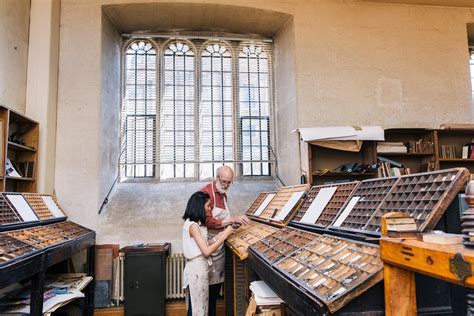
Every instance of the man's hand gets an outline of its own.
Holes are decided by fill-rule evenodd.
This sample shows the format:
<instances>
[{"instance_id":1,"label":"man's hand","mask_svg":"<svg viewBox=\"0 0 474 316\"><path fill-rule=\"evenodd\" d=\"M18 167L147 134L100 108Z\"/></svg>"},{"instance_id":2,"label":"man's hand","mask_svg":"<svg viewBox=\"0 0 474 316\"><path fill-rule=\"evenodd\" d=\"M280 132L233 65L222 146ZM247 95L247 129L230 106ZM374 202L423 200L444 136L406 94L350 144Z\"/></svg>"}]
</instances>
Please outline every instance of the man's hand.
<instances>
[{"instance_id":1,"label":"man's hand","mask_svg":"<svg viewBox=\"0 0 474 316\"><path fill-rule=\"evenodd\" d=\"M238 215L240 216L236 216L232 217L232 223L235 224L243 225L247 225L251 222L250 221L245 215Z\"/></svg>"}]
</instances>

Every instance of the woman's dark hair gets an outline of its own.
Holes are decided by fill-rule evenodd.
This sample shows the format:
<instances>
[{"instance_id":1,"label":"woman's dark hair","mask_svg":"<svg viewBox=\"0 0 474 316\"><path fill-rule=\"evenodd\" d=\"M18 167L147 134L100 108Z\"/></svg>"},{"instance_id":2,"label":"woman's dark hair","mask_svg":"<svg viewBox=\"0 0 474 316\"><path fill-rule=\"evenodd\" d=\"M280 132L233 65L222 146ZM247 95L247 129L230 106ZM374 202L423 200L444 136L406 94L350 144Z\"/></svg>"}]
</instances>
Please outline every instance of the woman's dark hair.
<instances>
[{"instance_id":1,"label":"woman's dark hair","mask_svg":"<svg viewBox=\"0 0 474 316\"><path fill-rule=\"evenodd\" d=\"M186 209L184 214L182 218L185 220L188 219L191 221L198 222L202 225L204 225L206 221L205 203L210 199L210 196L204 192L198 191L191 195L187 203Z\"/></svg>"}]
</instances>

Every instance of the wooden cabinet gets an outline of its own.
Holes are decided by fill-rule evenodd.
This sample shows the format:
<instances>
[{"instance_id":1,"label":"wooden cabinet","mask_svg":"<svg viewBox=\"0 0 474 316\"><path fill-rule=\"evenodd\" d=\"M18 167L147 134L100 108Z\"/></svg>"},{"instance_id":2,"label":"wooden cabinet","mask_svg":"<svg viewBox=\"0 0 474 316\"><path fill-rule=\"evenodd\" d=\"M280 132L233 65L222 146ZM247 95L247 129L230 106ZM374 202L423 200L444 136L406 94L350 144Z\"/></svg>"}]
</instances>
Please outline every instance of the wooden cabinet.
<instances>
[{"instance_id":1,"label":"wooden cabinet","mask_svg":"<svg viewBox=\"0 0 474 316\"><path fill-rule=\"evenodd\" d=\"M36 192L36 186L37 154L39 138L39 123L13 110L0 106L0 115L2 135L1 158L0 168L1 168L0 190L11 192ZM12 172L11 165L15 169L16 173Z\"/></svg>"}]
</instances>

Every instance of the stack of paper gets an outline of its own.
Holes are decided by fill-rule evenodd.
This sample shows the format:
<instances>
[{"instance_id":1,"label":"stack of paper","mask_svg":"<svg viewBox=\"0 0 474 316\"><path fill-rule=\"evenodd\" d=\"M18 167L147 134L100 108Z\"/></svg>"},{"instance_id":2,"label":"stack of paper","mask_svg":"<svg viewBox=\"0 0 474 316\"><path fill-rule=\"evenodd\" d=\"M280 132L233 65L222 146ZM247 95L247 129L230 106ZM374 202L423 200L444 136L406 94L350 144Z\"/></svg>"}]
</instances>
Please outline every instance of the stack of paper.
<instances>
[{"instance_id":1,"label":"stack of paper","mask_svg":"<svg viewBox=\"0 0 474 316\"><path fill-rule=\"evenodd\" d=\"M263 281L255 281L250 283L250 288L255 298L256 305L259 306L280 305L283 302L267 284Z\"/></svg>"},{"instance_id":2,"label":"stack of paper","mask_svg":"<svg viewBox=\"0 0 474 316\"><path fill-rule=\"evenodd\" d=\"M403 142L379 142L377 146L377 153L407 153L407 148L404 144Z\"/></svg>"},{"instance_id":3,"label":"stack of paper","mask_svg":"<svg viewBox=\"0 0 474 316\"><path fill-rule=\"evenodd\" d=\"M84 295L81 291L91 282L93 278L84 274L78 273L79 274L48 275L45 281L45 290L43 300L43 315L47 316L59 308L65 305L75 299L84 297ZM25 289L14 297L11 295L6 295L5 299L9 298L9 300L0 303L0 306L7 308L9 304L15 306L6 310L2 310L0 314L30 314L30 289Z\"/></svg>"}]
</instances>

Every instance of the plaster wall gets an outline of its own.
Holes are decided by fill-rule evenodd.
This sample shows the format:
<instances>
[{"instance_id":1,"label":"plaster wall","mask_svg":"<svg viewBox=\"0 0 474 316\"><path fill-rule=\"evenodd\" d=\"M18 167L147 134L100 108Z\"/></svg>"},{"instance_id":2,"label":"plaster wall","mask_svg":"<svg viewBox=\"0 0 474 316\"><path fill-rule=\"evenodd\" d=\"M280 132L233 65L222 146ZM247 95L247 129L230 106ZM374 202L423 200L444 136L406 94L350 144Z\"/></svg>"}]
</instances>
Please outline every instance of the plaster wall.
<instances>
[{"instance_id":1,"label":"plaster wall","mask_svg":"<svg viewBox=\"0 0 474 316\"><path fill-rule=\"evenodd\" d=\"M188 197L207 183L176 183L171 186L164 183L119 183L109 198L110 202L104 209L100 216L97 234L97 243L119 243L123 246L132 244L136 242L153 243L167 241L172 243L172 252L182 252L182 246L181 242L183 221L181 217L184 212ZM234 183L229 191L229 206L232 215L244 213L260 192L275 190L276 186L274 182L242 183Z\"/></svg>"},{"instance_id":2,"label":"plaster wall","mask_svg":"<svg viewBox=\"0 0 474 316\"><path fill-rule=\"evenodd\" d=\"M119 139L120 113L120 66L121 38L111 22L105 15L102 15L101 72L101 101L100 112L101 116L100 129L99 156L99 204L103 201L114 182L118 174Z\"/></svg>"},{"instance_id":3,"label":"plaster wall","mask_svg":"<svg viewBox=\"0 0 474 316\"><path fill-rule=\"evenodd\" d=\"M288 131L297 127L340 125L380 124L385 127L438 126L442 123L472 121L466 28L466 23L473 21L471 9L364 3L358 1L320 0L307 1L291 0L266 1L228 0L181 1L184 2L235 5L278 11L293 15L293 22L282 29L275 40L277 147L280 163L280 173L288 186L298 181L296 138L288 135ZM112 101L109 94L113 88L103 86L108 92L100 92L105 78L114 77L113 66L104 67L102 47L112 43L110 35L104 42L107 25L102 23L101 5L161 1L101 0L62 0L61 12L60 78L59 82L57 158L55 185L59 201L72 219L93 229L100 220L98 242L105 242L121 240L142 239L142 226L158 232L153 238L178 238L180 229L177 225L187 197L197 188L197 184L173 184L174 190L165 184L120 184L112 194L111 201L100 218L96 215L109 175L101 175L105 162L100 141L112 137L102 125L110 113ZM245 209L261 188L256 183L254 187L233 187L232 195L245 195ZM141 215L150 212L150 217ZM106 167L109 173L114 169Z\"/></svg>"},{"instance_id":4,"label":"plaster wall","mask_svg":"<svg viewBox=\"0 0 474 316\"><path fill-rule=\"evenodd\" d=\"M99 184L99 141L101 114L101 29L102 16L99 5L94 5L92 1L62 1L61 6L61 24L58 95L55 188L58 201L67 212L70 219L96 230L97 223Z\"/></svg>"},{"instance_id":5,"label":"plaster wall","mask_svg":"<svg viewBox=\"0 0 474 316\"><path fill-rule=\"evenodd\" d=\"M444 123L472 122L472 111L468 59L467 32L466 24L472 20L472 10L440 7L376 4L345 1L299 1L295 13L295 30L296 64L299 123L300 127L374 124L386 127L437 127Z\"/></svg>"},{"instance_id":6,"label":"plaster wall","mask_svg":"<svg viewBox=\"0 0 474 316\"><path fill-rule=\"evenodd\" d=\"M274 45L275 96L275 115L274 115L276 131L276 155L277 155L279 178L286 184L296 184L299 180L299 163L294 159L299 157L298 140L298 134L290 132L298 126L298 112L296 72L295 46L294 22L292 18L280 31L276 37Z\"/></svg>"},{"instance_id":7,"label":"plaster wall","mask_svg":"<svg viewBox=\"0 0 474 316\"><path fill-rule=\"evenodd\" d=\"M56 117L58 82L60 15L60 0L31 0L31 13L28 60L26 99L26 115L39 122L39 136L37 177L37 192L52 194L54 189L55 152L56 140Z\"/></svg>"},{"instance_id":8,"label":"plaster wall","mask_svg":"<svg viewBox=\"0 0 474 316\"><path fill-rule=\"evenodd\" d=\"M18 111L24 114L25 108L28 47L29 28L30 0L2 0L0 7L0 100L0 104Z\"/></svg>"}]
</instances>

